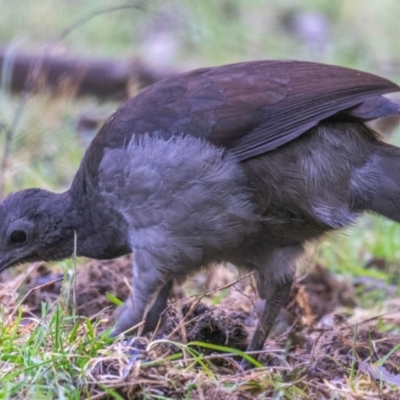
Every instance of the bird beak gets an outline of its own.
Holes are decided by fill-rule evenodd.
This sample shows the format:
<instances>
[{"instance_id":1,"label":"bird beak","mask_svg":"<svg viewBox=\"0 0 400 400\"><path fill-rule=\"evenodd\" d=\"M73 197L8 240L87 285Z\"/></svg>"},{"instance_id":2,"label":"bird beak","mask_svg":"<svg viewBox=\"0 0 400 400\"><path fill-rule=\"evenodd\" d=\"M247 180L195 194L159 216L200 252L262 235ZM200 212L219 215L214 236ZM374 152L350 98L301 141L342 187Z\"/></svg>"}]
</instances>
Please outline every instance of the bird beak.
<instances>
[{"instance_id":1,"label":"bird beak","mask_svg":"<svg viewBox=\"0 0 400 400\"><path fill-rule=\"evenodd\" d=\"M12 266L15 262L15 261L9 258L5 257L0 257L0 273Z\"/></svg>"}]
</instances>

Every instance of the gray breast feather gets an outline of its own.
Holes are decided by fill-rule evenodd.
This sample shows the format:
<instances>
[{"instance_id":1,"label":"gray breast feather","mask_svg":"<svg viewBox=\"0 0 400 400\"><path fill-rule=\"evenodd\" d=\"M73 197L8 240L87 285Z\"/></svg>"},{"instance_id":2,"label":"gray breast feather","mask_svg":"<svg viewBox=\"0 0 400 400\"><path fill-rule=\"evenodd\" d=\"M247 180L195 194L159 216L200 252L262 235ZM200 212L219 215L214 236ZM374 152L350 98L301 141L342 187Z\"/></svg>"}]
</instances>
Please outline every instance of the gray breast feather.
<instances>
[{"instance_id":1,"label":"gray breast feather","mask_svg":"<svg viewBox=\"0 0 400 400\"><path fill-rule=\"evenodd\" d=\"M126 148L107 150L100 166L99 175L99 186L107 204L120 212L130 226L130 241L133 250L144 250L163 260L195 267L216 257L231 248L240 244L244 237L255 229L256 220L244 173L240 164L235 158L227 155L226 151L196 137L180 135L167 139L160 134L142 136L133 140Z\"/></svg>"}]
</instances>

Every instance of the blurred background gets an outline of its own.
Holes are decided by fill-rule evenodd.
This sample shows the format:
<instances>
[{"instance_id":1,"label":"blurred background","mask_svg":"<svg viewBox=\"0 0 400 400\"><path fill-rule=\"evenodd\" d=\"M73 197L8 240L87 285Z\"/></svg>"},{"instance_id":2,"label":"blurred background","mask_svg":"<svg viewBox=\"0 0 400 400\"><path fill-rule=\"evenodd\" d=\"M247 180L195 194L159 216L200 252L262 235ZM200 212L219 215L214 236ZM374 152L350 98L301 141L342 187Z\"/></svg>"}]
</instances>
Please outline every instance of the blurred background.
<instances>
[{"instance_id":1,"label":"blurred background","mask_svg":"<svg viewBox=\"0 0 400 400\"><path fill-rule=\"evenodd\" d=\"M400 83L400 2L396 0L339 0L333 1L311 0L230 0L210 1L198 0L184 1L180 0L144 1L117 3L113 0L0 0L0 131L1 183L4 194L28 187L40 187L59 191L67 189L77 169L86 147L101 124L125 99L133 95L145 85L167 76L195 68L256 59L295 59L316 61L351 67L379 74ZM359 280L361 289L364 280L381 281L398 291L400 248L400 227L388 221L368 215L357 225L324 241L321 245L310 250L311 256L324 266L348 279ZM376 122L375 127L393 143L400 144L398 120ZM360 297L365 306L375 306L377 299L385 297L385 291L375 290ZM86 91L82 89L83 82L87 83Z\"/></svg>"}]
</instances>

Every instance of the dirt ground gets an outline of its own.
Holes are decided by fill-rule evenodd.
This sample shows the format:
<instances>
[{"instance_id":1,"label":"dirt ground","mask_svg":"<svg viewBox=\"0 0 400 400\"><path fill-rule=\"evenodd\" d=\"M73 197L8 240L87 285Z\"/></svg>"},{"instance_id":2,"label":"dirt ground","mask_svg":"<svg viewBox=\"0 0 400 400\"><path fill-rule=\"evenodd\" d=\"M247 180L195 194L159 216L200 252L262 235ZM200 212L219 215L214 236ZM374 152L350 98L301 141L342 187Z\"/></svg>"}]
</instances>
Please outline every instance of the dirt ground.
<instances>
[{"instance_id":1,"label":"dirt ground","mask_svg":"<svg viewBox=\"0 0 400 400\"><path fill-rule=\"evenodd\" d=\"M308 273L297 278L285 308L280 314L258 360L266 367L263 372L243 371L240 367L240 358L232 354L220 356L214 349L196 348L208 357L220 384L206 382L202 385L204 393L196 392L189 398L242 399L256 398L271 383L271 397L276 391L270 381L278 374L284 385L295 385L299 388L306 386L311 398L331 398L330 391L334 390L346 397L347 386L346 377L353 371L361 374L366 381L372 381L381 395L371 394L371 398L399 398L380 388L382 384L400 387L400 351L392 351L400 342L399 336L378 328L383 320L392 324L400 324L400 312L386 317L368 318L355 324L352 320L356 304L353 286L340 281L319 265L315 265ZM182 398L178 383L185 388L190 380L199 379L195 369L183 370L176 364L152 363L156 359L165 359L178 350L175 345L165 343L148 346L155 339L166 339L178 343L204 342L244 351L257 321L256 312L259 307L250 276L239 279L230 268L218 267L189 279L183 289L176 285L168 309L158 332L132 341L116 341L110 349L123 356L95 360L88 367L88 379L92 393L100 399L102 391L100 383L112 387L125 398L139 398L145 393L159 393L161 397ZM76 280L72 285L72 296L80 315L101 319L104 329L115 306L108 298L108 292L122 300L130 294L131 261L129 257L109 261L90 261L77 271ZM40 315L42 301L51 304L60 297L63 275L54 273L42 263L32 268L23 288L25 312ZM149 364L149 368L140 368L137 359ZM237 387L233 396L230 386L234 383Z\"/></svg>"}]
</instances>

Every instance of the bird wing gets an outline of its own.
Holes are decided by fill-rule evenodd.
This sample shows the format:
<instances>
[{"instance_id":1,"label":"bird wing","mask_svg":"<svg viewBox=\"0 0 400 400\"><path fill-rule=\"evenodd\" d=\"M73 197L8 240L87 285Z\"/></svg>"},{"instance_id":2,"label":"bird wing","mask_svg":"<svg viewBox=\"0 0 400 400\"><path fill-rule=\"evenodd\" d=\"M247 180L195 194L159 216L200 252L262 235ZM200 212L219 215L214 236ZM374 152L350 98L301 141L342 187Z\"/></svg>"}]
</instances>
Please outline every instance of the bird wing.
<instances>
[{"instance_id":1,"label":"bird wing","mask_svg":"<svg viewBox=\"0 0 400 400\"><path fill-rule=\"evenodd\" d=\"M168 135L183 133L206 138L212 143L228 147L241 161L275 149L296 138L317 124L322 120L337 115L349 114L364 120L372 119L399 112L399 106L382 97L382 94L400 91L400 87L388 80L371 74L341 67L308 62L292 61L255 61L195 70L157 83L145 89L119 109L110 119L99 133L94 142L109 147L123 146L132 134L160 131Z\"/></svg>"}]
</instances>

